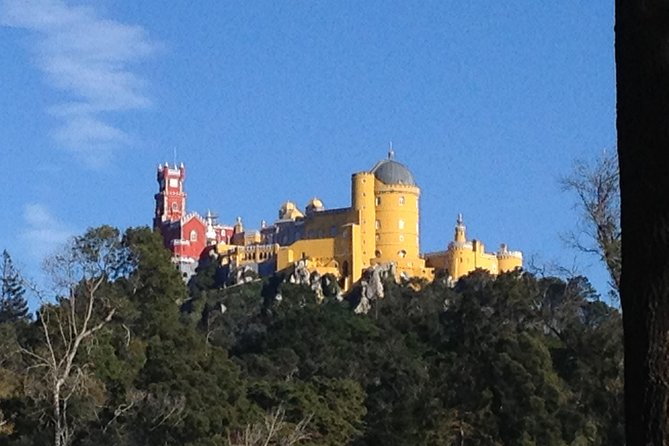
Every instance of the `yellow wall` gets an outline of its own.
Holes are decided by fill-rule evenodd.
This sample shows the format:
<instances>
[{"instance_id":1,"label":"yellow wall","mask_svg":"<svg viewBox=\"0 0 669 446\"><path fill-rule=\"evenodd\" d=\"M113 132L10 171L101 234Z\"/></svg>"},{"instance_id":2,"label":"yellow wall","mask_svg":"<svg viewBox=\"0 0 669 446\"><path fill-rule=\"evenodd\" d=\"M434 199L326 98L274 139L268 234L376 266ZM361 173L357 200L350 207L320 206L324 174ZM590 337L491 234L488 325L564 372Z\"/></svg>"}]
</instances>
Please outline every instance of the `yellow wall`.
<instances>
[{"instance_id":1,"label":"yellow wall","mask_svg":"<svg viewBox=\"0 0 669 446\"><path fill-rule=\"evenodd\" d=\"M348 208L346 209L336 210L337 212L328 211L314 212L307 216L304 225L304 238L321 238L336 237L342 226L351 223L357 223L357 213Z\"/></svg>"},{"instance_id":2,"label":"yellow wall","mask_svg":"<svg viewBox=\"0 0 669 446\"><path fill-rule=\"evenodd\" d=\"M334 259L335 245L335 238L322 238L324 239L301 240L297 241L289 246L279 248L277 255L277 270L282 270L291 266L296 262L302 259L307 259L309 270L315 270L322 274L329 272L339 271L340 266L338 261Z\"/></svg>"},{"instance_id":3,"label":"yellow wall","mask_svg":"<svg viewBox=\"0 0 669 446\"><path fill-rule=\"evenodd\" d=\"M480 248L478 250L466 246L462 248L450 248L446 257L446 268L453 279L456 280L463 276L468 274L478 268L486 270L495 275L498 274L498 264L496 256L493 254L483 252Z\"/></svg>"}]
</instances>

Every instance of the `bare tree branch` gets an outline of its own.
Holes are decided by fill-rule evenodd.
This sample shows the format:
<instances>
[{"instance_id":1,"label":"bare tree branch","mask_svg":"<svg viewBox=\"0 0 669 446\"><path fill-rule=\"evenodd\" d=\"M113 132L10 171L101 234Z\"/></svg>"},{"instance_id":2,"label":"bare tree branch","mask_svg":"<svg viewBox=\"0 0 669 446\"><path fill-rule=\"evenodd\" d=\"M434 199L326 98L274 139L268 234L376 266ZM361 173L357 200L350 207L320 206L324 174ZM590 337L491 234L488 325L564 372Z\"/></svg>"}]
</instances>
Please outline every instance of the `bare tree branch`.
<instances>
[{"instance_id":1,"label":"bare tree branch","mask_svg":"<svg viewBox=\"0 0 669 446\"><path fill-rule=\"evenodd\" d=\"M581 160L575 162L572 172L561 180L563 190L573 192L578 198L575 207L581 211L581 219L574 229L563 235L563 239L569 246L585 253L598 255L601 260L605 265L610 275L610 284L614 291L618 292L620 284L621 262L620 194L619 187L618 158L615 151L605 151L592 164ZM584 237L588 243L581 242Z\"/></svg>"},{"instance_id":2,"label":"bare tree branch","mask_svg":"<svg viewBox=\"0 0 669 446\"><path fill-rule=\"evenodd\" d=\"M43 352L23 347L19 350L33 363L26 370L44 369L43 383L48 390L54 428L53 446L67 446L73 439L74 427L68 416L69 401L75 394L84 394L87 381L86 365L77 363L77 357L83 344L111 321L115 313L114 307L106 309L105 315L95 323L95 315L100 313L104 306L103 298L100 294L101 287L118 273L120 267L118 263L122 257L118 231L108 226L90 230L83 236L74 238L68 247L43 263L53 279L54 289L59 295L68 297L58 299L58 304L49 303L44 298L38 316L44 340ZM44 297L44 293L38 292L38 296Z\"/></svg>"},{"instance_id":3,"label":"bare tree branch","mask_svg":"<svg viewBox=\"0 0 669 446\"><path fill-rule=\"evenodd\" d=\"M238 432L233 435L229 435L228 441L231 446L291 446L303 443L313 437L308 431L308 427L311 422L313 415L309 415L304 417L295 424L290 423L285 420L285 410L283 406L279 406L264 416L263 422L247 425L243 432Z\"/></svg>"}]
</instances>

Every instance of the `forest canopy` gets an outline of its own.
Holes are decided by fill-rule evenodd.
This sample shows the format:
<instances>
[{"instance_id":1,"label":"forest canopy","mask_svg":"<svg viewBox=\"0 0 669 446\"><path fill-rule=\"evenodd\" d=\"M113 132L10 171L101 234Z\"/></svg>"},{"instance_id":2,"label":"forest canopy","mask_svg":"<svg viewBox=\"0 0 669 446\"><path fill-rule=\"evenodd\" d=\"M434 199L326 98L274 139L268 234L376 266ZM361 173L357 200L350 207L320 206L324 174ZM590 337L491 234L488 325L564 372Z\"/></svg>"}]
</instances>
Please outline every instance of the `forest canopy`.
<instances>
[{"instance_id":1,"label":"forest canopy","mask_svg":"<svg viewBox=\"0 0 669 446\"><path fill-rule=\"evenodd\" d=\"M368 314L354 313L355 290L346 300L327 295L320 300L310 287L287 283L281 275L236 286L218 284L214 267L202 268L187 286L183 283L158 235L145 228L128 229L125 233L104 225L75 238L69 247L48 263L56 284L31 320L24 311L26 290L11 263L3 280L2 310L0 329L0 444L17 445L347 445L623 445L624 439L622 400L622 325L620 312L602 301L586 278L538 277L520 270L494 277L479 269L449 288L444 279L422 285L385 282L385 298L373 302Z\"/></svg>"}]
</instances>

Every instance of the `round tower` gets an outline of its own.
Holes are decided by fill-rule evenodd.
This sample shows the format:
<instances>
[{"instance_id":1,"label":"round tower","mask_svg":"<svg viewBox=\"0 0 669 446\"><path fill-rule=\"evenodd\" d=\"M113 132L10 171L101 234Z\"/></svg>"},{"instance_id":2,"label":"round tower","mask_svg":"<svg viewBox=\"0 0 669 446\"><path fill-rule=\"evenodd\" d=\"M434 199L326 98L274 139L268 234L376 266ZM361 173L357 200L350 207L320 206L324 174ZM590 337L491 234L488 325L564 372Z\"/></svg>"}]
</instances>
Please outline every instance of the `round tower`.
<instances>
[{"instance_id":1,"label":"round tower","mask_svg":"<svg viewBox=\"0 0 669 446\"><path fill-rule=\"evenodd\" d=\"M352 179L352 209L358 212L360 231L360 241L361 239L360 253L362 256L362 267L369 266L370 260L374 255L375 249L375 211L374 207L375 199L375 178L373 173L364 172L353 174Z\"/></svg>"},{"instance_id":2,"label":"round tower","mask_svg":"<svg viewBox=\"0 0 669 446\"><path fill-rule=\"evenodd\" d=\"M375 261L379 263L393 262L400 267L413 268L419 265L419 205L420 189L416 184L410 171L402 164L394 160L394 153L391 149L388 158L377 163L371 171L375 178L374 201L375 219L374 223L376 248L374 254Z\"/></svg>"},{"instance_id":3,"label":"round tower","mask_svg":"<svg viewBox=\"0 0 669 446\"><path fill-rule=\"evenodd\" d=\"M451 277L456 280L469 271L474 258L474 247L472 241L468 242L466 238L466 228L462 213L458 213L454 230L454 239L448 246L445 268Z\"/></svg>"},{"instance_id":4,"label":"round tower","mask_svg":"<svg viewBox=\"0 0 669 446\"><path fill-rule=\"evenodd\" d=\"M521 251L510 251L506 244L501 244L500 249L497 253L498 269L500 273L502 273L515 270L517 268L522 268L523 259Z\"/></svg>"}]
</instances>

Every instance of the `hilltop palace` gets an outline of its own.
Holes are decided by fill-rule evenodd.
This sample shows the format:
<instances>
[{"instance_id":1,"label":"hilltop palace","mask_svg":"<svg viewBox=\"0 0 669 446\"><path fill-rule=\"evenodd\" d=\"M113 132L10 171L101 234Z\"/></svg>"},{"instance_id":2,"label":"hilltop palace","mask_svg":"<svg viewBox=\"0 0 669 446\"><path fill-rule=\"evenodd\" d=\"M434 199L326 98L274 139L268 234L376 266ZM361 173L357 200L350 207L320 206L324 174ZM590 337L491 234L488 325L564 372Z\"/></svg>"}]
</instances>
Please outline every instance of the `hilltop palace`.
<instances>
[{"instance_id":1,"label":"hilltop palace","mask_svg":"<svg viewBox=\"0 0 669 446\"><path fill-rule=\"evenodd\" d=\"M397 279L415 277L433 280L436 271L456 280L479 267L495 275L522 266L522 253L510 250L503 243L498 253L486 253L482 241L467 240L462 215L458 216L453 240L444 251L421 254L419 248L419 203L420 191L410 171L395 159L392 149L387 158L380 161L370 170L352 174L351 207L326 210L320 199L312 198L302 212L294 202L287 201L280 207L277 220L271 226L263 222L259 230L245 230L240 217L233 226L219 225L210 212L205 216L186 212L186 195L184 191L185 169L183 163L179 166L159 165L157 172L159 191L155 196L154 228L162 234L166 247L171 251L173 259L186 278L190 277L201 259L216 258L222 268L229 271L233 268L248 266L263 277L290 267L302 259L310 271L335 275L343 290L349 290L361 277L364 270L372 266L393 263Z\"/></svg>"}]
</instances>

